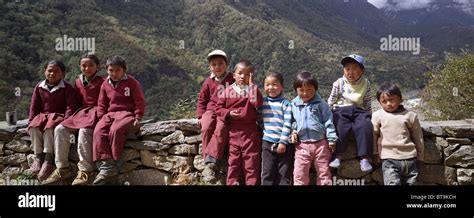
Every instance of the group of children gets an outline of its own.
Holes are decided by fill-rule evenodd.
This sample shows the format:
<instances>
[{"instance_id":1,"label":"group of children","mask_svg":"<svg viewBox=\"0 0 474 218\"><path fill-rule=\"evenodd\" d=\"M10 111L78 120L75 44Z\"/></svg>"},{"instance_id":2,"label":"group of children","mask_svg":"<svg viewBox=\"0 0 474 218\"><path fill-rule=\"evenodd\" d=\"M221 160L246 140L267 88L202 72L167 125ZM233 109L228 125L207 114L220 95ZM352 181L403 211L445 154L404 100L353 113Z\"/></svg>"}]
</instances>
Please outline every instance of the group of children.
<instances>
[{"instance_id":1,"label":"group of children","mask_svg":"<svg viewBox=\"0 0 474 218\"><path fill-rule=\"evenodd\" d=\"M254 68L250 62L244 60L237 63L231 73L226 70L229 62L226 53L220 50L214 50L207 57L211 74L204 83L199 95L197 113L202 132L202 151L206 166L203 172L207 180L215 179L215 173L224 160L224 151L228 149L227 185L238 185L242 182L246 185L308 185L311 165L315 168L317 176L316 183L320 185L331 185L332 181L331 168L340 168L343 154L347 150L350 138L355 138L361 171L368 172L374 169L368 159L375 155L375 162L382 160L382 168L385 185L416 184L418 169L423 162L423 138L420 125L416 113L407 110L401 105L402 97L400 89L395 85L388 84L380 87L377 92L377 99L383 108L371 114L372 95L370 82L364 77L364 57L354 54L342 58L343 76L335 81L327 104L318 93L318 83L314 75L306 71L299 72L292 85L297 95L291 102L283 96L283 75L276 72L267 73L262 84L267 97L263 97L253 80Z\"/></svg>"},{"instance_id":2,"label":"group of children","mask_svg":"<svg viewBox=\"0 0 474 218\"><path fill-rule=\"evenodd\" d=\"M113 56L106 61L106 70L108 75L105 79L99 75L100 67L100 60L95 54L85 54L78 60L81 73L76 81L74 88L64 80L66 69L63 63L55 60L47 63L44 68L45 79L36 86L33 93L29 116L28 132L31 137L36 157L30 168L31 173L37 174L39 180L44 184L50 184L65 181L76 175L72 185L85 185L92 184L97 185L112 184L116 181L120 166L120 159L126 139L127 132L135 133L139 129L140 121L145 111L145 100L140 83L130 75L126 73L127 69L125 60L119 56ZM73 172L69 164L70 147L72 143L77 144L77 152L79 157L78 172ZM99 171L98 175L94 175L95 164Z\"/></svg>"},{"instance_id":3,"label":"group of children","mask_svg":"<svg viewBox=\"0 0 474 218\"><path fill-rule=\"evenodd\" d=\"M213 50L207 57L211 74L204 82L197 101L197 115L201 128L203 157L206 167L202 173L205 180L216 180L216 173L223 164L225 150L229 151L226 185L308 185L311 164L317 172L317 185L331 185L332 180L331 169L341 167L342 154L346 151L351 137L355 138L361 171L367 172L373 170L369 158L375 154L375 161L382 160L384 185L416 184L418 169L423 162L423 138L417 115L403 108L401 91L397 86L388 84L380 87L375 96L383 108L371 114L372 95L370 82L364 77L364 57L355 54L342 58L343 76L335 81L327 104L318 93L318 82L314 75L306 71L298 73L292 85L297 95L291 102L283 96L284 82L282 74L277 72L268 73L263 80L264 98L254 82L254 67L249 61L243 60L237 63L231 73L227 70L229 62L225 51ZM64 63L54 60L44 66L44 79L34 89L29 115L28 133L31 137L36 157L30 169L44 185L67 180L76 175L72 185L93 185L114 184L121 166L121 157L128 133L137 133L145 110L145 101L140 83L128 73L125 60L119 56L110 57L106 63L107 78L100 77L100 60L95 54L85 54L80 59L79 64L81 72L73 87L64 80L66 70ZM72 143L76 144L79 157L78 172L73 172L69 164L70 147ZM95 166L100 173L95 175Z\"/></svg>"}]
</instances>

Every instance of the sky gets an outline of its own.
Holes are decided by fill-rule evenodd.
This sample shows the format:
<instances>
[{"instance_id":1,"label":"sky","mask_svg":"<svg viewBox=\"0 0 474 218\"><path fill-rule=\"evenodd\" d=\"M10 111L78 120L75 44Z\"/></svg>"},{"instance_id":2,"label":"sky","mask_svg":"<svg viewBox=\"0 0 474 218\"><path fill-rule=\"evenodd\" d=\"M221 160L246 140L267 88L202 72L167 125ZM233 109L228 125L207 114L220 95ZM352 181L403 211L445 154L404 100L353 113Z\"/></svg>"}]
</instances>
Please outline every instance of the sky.
<instances>
[{"instance_id":1,"label":"sky","mask_svg":"<svg viewBox=\"0 0 474 218\"><path fill-rule=\"evenodd\" d=\"M429 4L433 2L436 0L369 0L367 1L378 8L390 8L396 10L409 10L416 9L427 8L431 5ZM440 1L448 1L457 2L460 4L461 10L471 14L474 14L474 0L437 0Z\"/></svg>"}]
</instances>

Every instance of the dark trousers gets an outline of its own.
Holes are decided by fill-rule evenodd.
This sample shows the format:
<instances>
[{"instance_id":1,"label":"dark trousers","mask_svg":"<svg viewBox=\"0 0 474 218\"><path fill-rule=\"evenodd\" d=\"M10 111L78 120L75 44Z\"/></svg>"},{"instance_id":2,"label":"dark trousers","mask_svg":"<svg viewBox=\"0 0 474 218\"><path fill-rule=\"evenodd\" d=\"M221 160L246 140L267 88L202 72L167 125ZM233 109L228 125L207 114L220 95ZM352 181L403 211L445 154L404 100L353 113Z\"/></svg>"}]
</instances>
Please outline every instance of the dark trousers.
<instances>
[{"instance_id":1,"label":"dark trousers","mask_svg":"<svg viewBox=\"0 0 474 218\"><path fill-rule=\"evenodd\" d=\"M262 143L262 162L261 185L291 185L293 174L294 157L295 149L293 145L286 145L286 153L280 154L276 153L276 147L274 151L270 150L273 143L263 140Z\"/></svg>"},{"instance_id":2,"label":"dark trousers","mask_svg":"<svg viewBox=\"0 0 474 218\"><path fill-rule=\"evenodd\" d=\"M347 150L349 139L350 133L353 132L356 140L357 150L357 154L359 157L372 155L373 145L373 126L371 120L371 115L369 112L357 107L353 106L337 107L333 112L333 120L339 140L336 145L336 153L343 153Z\"/></svg>"}]
</instances>

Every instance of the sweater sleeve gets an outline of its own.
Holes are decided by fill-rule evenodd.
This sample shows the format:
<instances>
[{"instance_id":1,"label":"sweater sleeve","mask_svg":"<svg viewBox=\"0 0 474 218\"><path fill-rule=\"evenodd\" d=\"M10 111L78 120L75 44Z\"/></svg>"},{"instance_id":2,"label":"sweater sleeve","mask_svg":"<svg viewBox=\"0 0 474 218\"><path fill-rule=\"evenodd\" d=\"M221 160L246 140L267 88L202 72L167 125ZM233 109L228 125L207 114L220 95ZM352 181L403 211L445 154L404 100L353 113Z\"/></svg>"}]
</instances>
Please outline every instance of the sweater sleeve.
<instances>
[{"instance_id":1,"label":"sweater sleeve","mask_svg":"<svg viewBox=\"0 0 474 218\"><path fill-rule=\"evenodd\" d=\"M226 101L227 98L225 97L220 97L216 98L218 99L216 106L216 112L217 116L221 117L223 120L227 120L229 118L230 110L227 108ZM223 96L228 96L226 95L229 90L227 89L225 89L223 94L225 95ZM218 92L215 92L214 95L218 95Z\"/></svg>"},{"instance_id":2,"label":"sweater sleeve","mask_svg":"<svg viewBox=\"0 0 474 218\"><path fill-rule=\"evenodd\" d=\"M211 95L210 90L208 84L208 80L206 79L202 86L201 91L199 92L197 104L197 108L196 115L199 120L206 111L207 107L207 105L210 101Z\"/></svg>"},{"instance_id":3,"label":"sweater sleeve","mask_svg":"<svg viewBox=\"0 0 474 218\"><path fill-rule=\"evenodd\" d=\"M381 124L378 111L377 113L376 111L375 113L373 113L371 120L373 127L373 148L374 153L380 153L381 151L381 149L379 147L378 141L380 136L380 130Z\"/></svg>"},{"instance_id":4,"label":"sweater sleeve","mask_svg":"<svg viewBox=\"0 0 474 218\"><path fill-rule=\"evenodd\" d=\"M368 79L367 81L367 91L363 99L363 105L365 109L366 110L370 112L372 112L371 104L372 102L372 94L371 85Z\"/></svg>"},{"instance_id":5,"label":"sweater sleeve","mask_svg":"<svg viewBox=\"0 0 474 218\"><path fill-rule=\"evenodd\" d=\"M322 113L322 120L326 129L326 136L329 142L336 142L338 139L336 132L335 127L333 123L333 115L330 108L328 104L324 102L324 103L319 104L321 105Z\"/></svg>"},{"instance_id":6,"label":"sweater sleeve","mask_svg":"<svg viewBox=\"0 0 474 218\"><path fill-rule=\"evenodd\" d=\"M100 119L107 112L110 100L107 96L106 93L106 86L107 82L105 81L104 81L101 86L98 100L97 113L98 118Z\"/></svg>"},{"instance_id":7,"label":"sweater sleeve","mask_svg":"<svg viewBox=\"0 0 474 218\"><path fill-rule=\"evenodd\" d=\"M424 161L424 143L422 129L419 121L417 116L416 114L413 118L412 123L410 130L411 139L414 143L416 148L417 154L417 160L422 161Z\"/></svg>"},{"instance_id":8,"label":"sweater sleeve","mask_svg":"<svg viewBox=\"0 0 474 218\"><path fill-rule=\"evenodd\" d=\"M140 81L135 80L134 83L134 89L131 91L134 93L132 93L135 106L134 115L135 113L135 119L140 120L141 120L144 115L145 111L145 100L143 91L140 83L138 82Z\"/></svg>"},{"instance_id":9,"label":"sweater sleeve","mask_svg":"<svg viewBox=\"0 0 474 218\"><path fill-rule=\"evenodd\" d=\"M332 108L339 98L341 94L342 93L339 93L340 88L339 85L339 80L336 80L333 84L332 88L331 93L328 99L328 105Z\"/></svg>"},{"instance_id":10,"label":"sweater sleeve","mask_svg":"<svg viewBox=\"0 0 474 218\"><path fill-rule=\"evenodd\" d=\"M29 122L30 122L40 113L42 104L41 99L39 92L40 87L37 85L34 89L31 102L29 113Z\"/></svg>"},{"instance_id":11,"label":"sweater sleeve","mask_svg":"<svg viewBox=\"0 0 474 218\"><path fill-rule=\"evenodd\" d=\"M289 138L291 133L292 123L292 115L291 106L290 102L286 101L283 101L283 121L284 121L279 143L282 143L288 145L289 143Z\"/></svg>"},{"instance_id":12,"label":"sweater sleeve","mask_svg":"<svg viewBox=\"0 0 474 218\"><path fill-rule=\"evenodd\" d=\"M67 118L74 114L77 109L79 108L78 95L77 91L71 85L67 84L66 87L66 109L65 113L64 118Z\"/></svg>"}]
</instances>

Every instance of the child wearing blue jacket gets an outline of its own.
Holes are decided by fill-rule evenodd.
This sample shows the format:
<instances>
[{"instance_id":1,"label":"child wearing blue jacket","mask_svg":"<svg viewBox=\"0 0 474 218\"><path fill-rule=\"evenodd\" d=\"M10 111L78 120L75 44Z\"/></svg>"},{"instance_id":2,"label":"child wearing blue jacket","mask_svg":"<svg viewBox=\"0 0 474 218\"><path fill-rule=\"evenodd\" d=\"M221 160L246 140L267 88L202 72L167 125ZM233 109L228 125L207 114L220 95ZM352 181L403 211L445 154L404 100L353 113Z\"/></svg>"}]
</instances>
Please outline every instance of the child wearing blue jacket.
<instances>
[{"instance_id":1,"label":"child wearing blue jacket","mask_svg":"<svg viewBox=\"0 0 474 218\"><path fill-rule=\"evenodd\" d=\"M318 88L318 84L316 79L308 72L304 71L298 74L294 83L294 88L298 96L292 102L292 113L294 121L292 126L293 132L290 139L295 143L295 154L294 173L294 185L309 185L309 173L311 164L314 164L317 174L317 185L331 185L332 182L329 164L331 157L331 153L335 151L335 145L338 138L335 129L333 122L333 118L331 110L329 106L321 97L317 92Z\"/></svg>"}]
</instances>

